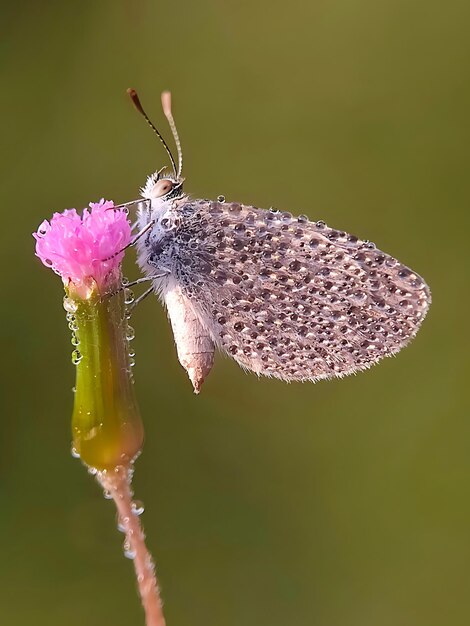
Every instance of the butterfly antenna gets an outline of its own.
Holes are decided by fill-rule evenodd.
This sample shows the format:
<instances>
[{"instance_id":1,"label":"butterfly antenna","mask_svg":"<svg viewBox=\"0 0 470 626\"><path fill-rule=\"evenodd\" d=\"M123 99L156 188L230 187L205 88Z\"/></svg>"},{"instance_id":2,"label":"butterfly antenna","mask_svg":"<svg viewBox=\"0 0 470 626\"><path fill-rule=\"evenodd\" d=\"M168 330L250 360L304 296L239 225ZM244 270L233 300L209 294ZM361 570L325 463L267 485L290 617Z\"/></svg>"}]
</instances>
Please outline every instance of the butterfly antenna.
<instances>
[{"instance_id":1,"label":"butterfly antenna","mask_svg":"<svg viewBox=\"0 0 470 626\"><path fill-rule=\"evenodd\" d=\"M170 159L172 166L174 172L175 178L178 178L176 163L170 150L167 144L164 139L160 133L151 121L144 110L141 103L137 93L135 89L129 88L127 92L131 99L134 105L137 110L144 118L148 124L154 132L158 137L163 145ZM178 150L178 155L180 154Z\"/></svg>"},{"instance_id":2,"label":"butterfly antenna","mask_svg":"<svg viewBox=\"0 0 470 626\"><path fill-rule=\"evenodd\" d=\"M177 179L181 176L182 171L183 159L181 144L174 120L172 115L171 106L171 92L165 91L161 93L161 98L163 111L169 123L173 136L176 145L178 157L178 170Z\"/></svg>"}]
</instances>

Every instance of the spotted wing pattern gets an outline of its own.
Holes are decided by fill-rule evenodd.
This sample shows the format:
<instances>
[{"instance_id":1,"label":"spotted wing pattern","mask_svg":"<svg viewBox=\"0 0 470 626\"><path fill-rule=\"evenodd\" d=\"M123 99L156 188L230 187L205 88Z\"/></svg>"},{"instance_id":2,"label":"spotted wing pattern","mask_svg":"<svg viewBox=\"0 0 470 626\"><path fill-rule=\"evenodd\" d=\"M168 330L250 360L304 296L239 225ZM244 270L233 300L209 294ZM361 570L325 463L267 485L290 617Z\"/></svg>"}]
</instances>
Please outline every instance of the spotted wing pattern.
<instances>
[{"instance_id":1,"label":"spotted wing pattern","mask_svg":"<svg viewBox=\"0 0 470 626\"><path fill-rule=\"evenodd\" d=\"M306 216L295 218L289 213L232 203L186 199L180 207L182 218L174 233L173 249L176 279L219 348L229 354L242 366L257 373L286 380L313 380L346 375L369 367L383 357L395 354L414 336L426 314L431 300L429 289L422 278L394 258L376 249L375 245L342 231L327 227L323 222L310 222Z\"/></svg>"}]
</instances>

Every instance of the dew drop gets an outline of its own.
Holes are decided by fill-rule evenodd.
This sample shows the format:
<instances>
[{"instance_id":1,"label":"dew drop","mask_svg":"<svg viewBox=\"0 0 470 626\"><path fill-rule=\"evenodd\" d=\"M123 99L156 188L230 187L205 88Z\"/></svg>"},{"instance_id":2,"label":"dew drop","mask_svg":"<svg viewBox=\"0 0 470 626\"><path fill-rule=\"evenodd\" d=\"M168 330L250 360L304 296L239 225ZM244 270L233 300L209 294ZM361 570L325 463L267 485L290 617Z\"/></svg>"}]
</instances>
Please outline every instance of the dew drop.
<instances>
[{"instance_id":1,"label":"dew drop","mask_svg":"<svg viewBox=\"0 0 470 626\"><path fill-rule=\"evenodd\" d=\"M218 214L222 213L222 209L221 208L217 202L211 202L210 206L210 210L209 208L211 214Z\"/></svg>"},{"instance_id":2,"label":"dew drop","mask_svg":"<svg viewBox=\"0 0 470 626\"><path fill-rule=\"evenodd\" d=\"M126 339L129 341L133 340L135 336L135 333L134 328L129 325L128 324L126 331Z\"/></svg>"},{"instance_id":3,"label":"dew drop","mask_svg":"<svg viewBox=\"0 0 470 626\"><path fill-rule=\"evenodd\" d=\"M300 223L307 223L308 221L308 217L306 215L302 214L297 217L297 221Z\"/></svg>"},{"instance_id":4,"label":"dew drop","mask_svg":"<svg viewBox=\"0 0 470 626\"><path fill-rule=\"evenodd\" d=\"M298 260L293 260L289 265L289 269L293 271L297 271L301 269L302 265L301 264Z\"/></svg>"},{"instance_id":5,"label":"dew drop","mask_svg":"<svg viewBox=\"0 0 470 626\"><path fill-rule=\"evenodd\" d=\"M78 365L82 358L82 356L81 352L77 349L75 349L72 353L72 362L74 365Z\"/></svg>"},{"instance_id":6,"label":"dew drop","mask_svg":"<svg viewBox=\"0 0 470 626\"><path fill-rule=\"evenodd\" d=\"M107 490L109 489L104 489L103 492L103 497L108 500L112 499L112 496L111 491Z\"/></svg>"},{"instance_id":7,"label":"dew drop","mask_svg":"<svg viewBox=\"0 0 470 626\"><path fill-rule=\"evenodd\" d=\"M78 346L80 342L76 334L73 331L71 338L71 342L74 347Z\"/></svg>"},{"instance_id":8,"label":"dew drop","mask_svg":"<svg viewBox=\"0 0 470 626\"><path fill-rule=\"evenodd\" d=\"M134 294L132 290L127 288L124 291L124 300L126 305L132 304L134 301Z\"/></svg>"},{"instance_id":9,"label":"dew drop","mask_svg":"<svg viewBox=\"0 0 470 626\"><path fill-rule=\"evenodd\" d=\"M316 222L316 226L318 229L322 229L326 227L326 223L322 220L320 220Z\"/></svg>"},{"instance_id":10,"label":"dew drop","mask_svg":"<svg viewBox=\"0 0 470 626\"><path fill-rule=\"evenodd\" d=\"M143 502L139 501L140 500L137 500L133 501L131 506L132 512L134 515L138 516L142 515L145 509L144 506Z\"/></svg>"},{"instance_id":11,"label":"dew drop","mask_svg":"<svg viewBox=\"0 0 470 626\"><path fill-rule=\"evenodd\" d=\"M131 559L131 560L135 558L136 554L135 550L132 549L130 541L126 538L123 544L123 548L124 556L129 559Z\"/></svg>"},{"instance_id":12,"label":"dew drop","mask_svg":"<svg viewBox=\"0 0 470 626\"><path fill-rule=\"evenodd\" d=\"M122 518L118 513L116 516L116 526L118 531L123 533L126 532L126 528Z\"/></svg>"},{"instance_id":13,"label":"dew drop","mask_svg":"<svg viewBox=\"0 0 470 626\"><path fill-rule=\"evenodd\" d=\"M77 449L73 446L72 446L71 450L71 454L73 458L80 458L80 454Z\"/></svg>"},{"instance_id":14,"label":"dew drop","mask_svg":"<svg viewBox=\"0 0 470 626\"><path fill-rule=\"evenodd\" d=\"M363 301L367 298L367 294L365 292L359 291L355 291L357 292L352 293L352 297L357 301Z\"/></svg>"},{"instance_id":15,"label":"dew drop","mask_svg":"<svg viewBox=\"0 0 470 626\"><path fill-rule=\"evenodd\" d=\"M76 302L72 299L66 296L65 296L63 300L63 306L66 311L70 314L72 314L76 312L78 308L78 306Z\"/></svg>"},{"instance_id":16,"label":"dew drop","mask_svg":"<svg viewBox=\"0 0 470 626\"><path fill-rule=\"evenodd\" d=\"M227 276L225 272L217 270L214 274L214 278L216 282L220 284L224 284L226 282L227 278Z\"/></svg>"},{"instance_id":17,"label":"dew drop","mask_svg":"<svg viewBox=\"0 0 470 626\"><path fill-rule=\"evenodd\" d=\"M223 203L225 202L225 197L224 195L221 195L217 196L217 198L218 202Z\"/></svg>"}]
</instances>

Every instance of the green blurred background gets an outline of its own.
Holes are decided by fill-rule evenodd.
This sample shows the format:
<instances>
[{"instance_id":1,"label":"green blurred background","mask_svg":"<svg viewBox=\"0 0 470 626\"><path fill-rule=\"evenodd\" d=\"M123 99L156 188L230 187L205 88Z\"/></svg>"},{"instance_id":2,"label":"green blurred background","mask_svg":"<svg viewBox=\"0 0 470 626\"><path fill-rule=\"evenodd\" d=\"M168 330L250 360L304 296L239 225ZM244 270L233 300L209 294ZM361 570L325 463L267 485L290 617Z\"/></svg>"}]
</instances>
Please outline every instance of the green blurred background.
<instances>
[{"instance_id":1,"label":"green blurred background","mask_svg":"<svg viewBox=\"0 0 470 626\"><path fill-rule=\"evenodd\" d=\"M170 88L185 155L186 189L197 197L224 195L229 199L301 212L369 239L425 276L433 291L433 307L416 340L403 353L368 372L341 381L291 385L255 378L220 356L199 398L177 362L167 319L157 301L147 300L135 314L136 383L147 434L144 453L138 461L134 487L147 507L143 519L158 568L169 626L398 626L457 626L470 624L470 416L468 398L468 277L470 4L466 1L381 0L132 2L107 0L99 2L2 2L1 70L2 178L2 394L0 474L0 623L8 626L143 625L131 563L123 557L112 506L70 452L70 421L74 373L59 281L34 258L31 232L53 211L106 197L119 202L134 198L146 175L166 162L165 154L126 98L125 88L136 86L152 116L169 136L159 108L159 91ZM126 258L128 277L138 276L132 252Z\"/></svg>"}]
</instances>

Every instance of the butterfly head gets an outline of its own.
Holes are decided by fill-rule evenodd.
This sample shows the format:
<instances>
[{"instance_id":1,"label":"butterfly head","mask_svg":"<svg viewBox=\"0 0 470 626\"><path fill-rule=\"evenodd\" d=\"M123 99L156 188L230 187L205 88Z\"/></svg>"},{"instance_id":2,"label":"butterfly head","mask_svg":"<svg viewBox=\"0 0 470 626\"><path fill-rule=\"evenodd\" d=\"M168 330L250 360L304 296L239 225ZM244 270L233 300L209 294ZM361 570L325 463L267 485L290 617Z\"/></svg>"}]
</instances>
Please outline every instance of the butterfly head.
<instances>
[{"instance_id":1,"label":"butterfly head","mask_svg":"<svg viewBox=\"0 0 470 626\"><path fill-rule=\"evenodd\" d=\"M141 189L141 194L143 198L151 201L151 204L159 204L179 197L183 195L183 185L184 179L164 171L168 168L163 168L148 176L145 184Z\"/></svg>"}]
</instances>

